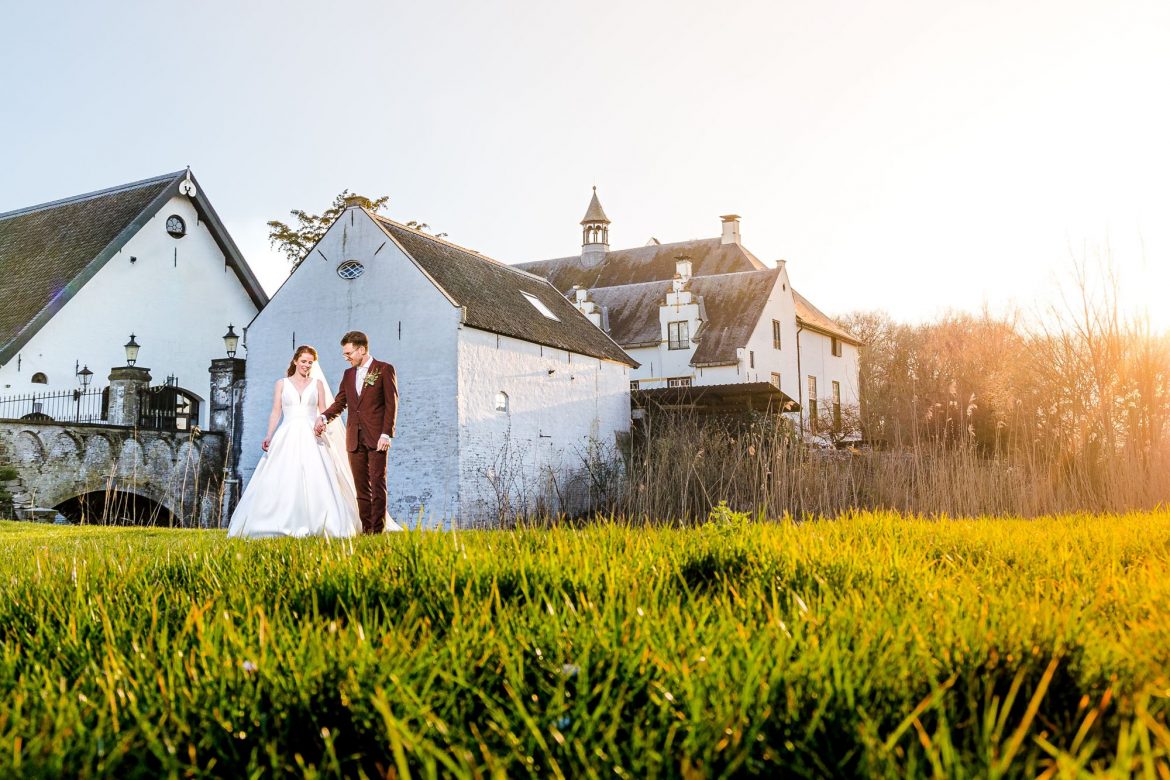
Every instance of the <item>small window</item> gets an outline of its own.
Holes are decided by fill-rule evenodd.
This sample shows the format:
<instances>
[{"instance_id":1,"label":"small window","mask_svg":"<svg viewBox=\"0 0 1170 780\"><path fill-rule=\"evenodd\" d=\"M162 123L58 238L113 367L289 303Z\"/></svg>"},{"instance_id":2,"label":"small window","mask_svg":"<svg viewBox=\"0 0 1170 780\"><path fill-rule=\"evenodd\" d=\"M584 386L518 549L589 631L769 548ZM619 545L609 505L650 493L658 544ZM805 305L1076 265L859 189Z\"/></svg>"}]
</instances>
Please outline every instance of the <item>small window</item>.
<instances>
[{"instance_id":1,"label":"small window","mask_svg":"<svg viewBox=\"0 0 1170 780\"><path fill-rule=\"evenodd\" d=\"M521 293L529 302L536 309L545 317L552 320L559 321L559 318L538 298L528 293L521 291Z\"/></svg>"},{"instance_id":2,"label":"small window","mask_svg":"<svg viewBox=\"0 0 1170 780\"><path fill-rule=\"evenodd\" d=\"M48 382L46 374L39 372L34 373L31 379L31 383L36 384L48 384Z\"/></svg>"},{"instance_id":3,"label":"small window","mask_svg":"<svg viewBox=\"0 0 1170 780\"><path fill-rule=\"evenodd\" d=\"M336 272L339 277L346 280L352 280L361 276L364 272L364 266L359 262L355 260L348 260L339 265Z\"/></svg>"},{"instance_id":4,"label":"small window","mask_svg":"<svg viewBox=\"0 0 1170 780\"><path fill-rule=\"evenodd\" d=\"M171 237L178 238L183 237L186 233L186 227L185 222L178 214L171 214L166 221L166 230Z\"/></svg>"},{"instance_id":5,"label":"small window","mask_svg":"<svg viewBox=\"0 0 1170 780\"><path fill-rule=\"evenodd\" d=\"M630 390L635 391L639 389L639 380L631 380L630 383Z\"/></svg>"},{"instance_id":6,"label":"small window","mask_svg":"<svg viewBox=\"0 0 1170 780\"><path fill-rule=\"evenodd\" d=\"M677 378L668 378L667 383L667 388L680 387L692 387L692 381L690 377L679 377Z\"/></svg>"},{"instance_id":7,"label":"small window","mask_svg":"<svg viewBox=\"0 0 1170 780\"><path fill-rule=\"evenodd\" d=\"M771 372L771 384L777 388L777 389L781 389L781 373Z\"/></svg>"},{"instance_id":8,"label":"small window","mask_svg":"<svg viewBox=\"0 0 1170 780\"><path fill-rule=\"evenodd\" d=\"M509 412L509 398L506 392L498 391L495 397L495 410L501 412Z\"/></svg>"},{"instance_id":9,"label":"small window","mask_svg":"<svg viewBox=\"0 0 1170 780\"><path fill-rule=\"evenodd\" d=\"M749 367L755 369L754 349L749 352Z\"/></svg>"},{"instance_id":10,"label":"small window","mask_svg":"<svg viewBox=\"0 0 1170 780\"><path fill-rule=\"evenodd\" d=\"M671 350L686 349L689 347L689 325L687 321L668 322L668 347Z\"/></svg>"},{"instance_id":11,"label":"small window","mask_svg":"<svg viewBox=\"0 0 1170 780\"><path fill-rule=\"evenodd\" d=\"M815 376L810 375L808 378L808 408L809 424L811 432L815 434L818 430L817 409L817 384Z\"/></svg>"},{"instance_id":12,"label":"small window","mask_svg":"<svg viewBox=\"0 0 1170 780\"><path fill-rule=\"evenodd\" d=\"M838 432L842 430L841 396L840 395L840 383L837 381L832 381L832 410L834 430Z\"/></svg>"},{"instance_id":13,"label":"small window","mask_svg":"<svg viewBox=\"0 0 1170 780\"><path fill-rule=\"evenodd\" d=\"M841 357L842 353L841 343L839 339L835 337L831 337L831 351L833 356Z\"/></svg>"},{"instance_id":14,"label":"small window","mask_svg":"<svg viewBox=\"0 0 1170 780\"><path fill-rule=\"evenodd\" d=\"M780 350L782 345L781 334L781 323L777 320L772 320L773 345L775 349Z\"/></svg>"}]
</instances>

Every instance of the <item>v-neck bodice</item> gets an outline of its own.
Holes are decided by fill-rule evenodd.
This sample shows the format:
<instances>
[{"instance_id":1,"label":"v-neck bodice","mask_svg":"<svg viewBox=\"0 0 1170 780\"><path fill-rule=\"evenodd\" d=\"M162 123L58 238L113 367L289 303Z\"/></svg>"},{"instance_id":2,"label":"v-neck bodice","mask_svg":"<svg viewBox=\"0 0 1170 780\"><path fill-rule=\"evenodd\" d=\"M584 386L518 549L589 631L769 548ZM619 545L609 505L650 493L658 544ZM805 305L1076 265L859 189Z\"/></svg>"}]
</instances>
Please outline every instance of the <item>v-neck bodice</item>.
<instances>
[{"instance_id":1,"label":"v-neck bodice","mask_svg":"<svg viewBox=\"0 0 1170 780\"><path fill-rule=\"evenodd\" d=\"M315 415L317 408L317 381L311 380L304 390L299 393L291 378L285 378L284 387L282 394L282 411L287 416Z\"/></svg>"}]
</instances>

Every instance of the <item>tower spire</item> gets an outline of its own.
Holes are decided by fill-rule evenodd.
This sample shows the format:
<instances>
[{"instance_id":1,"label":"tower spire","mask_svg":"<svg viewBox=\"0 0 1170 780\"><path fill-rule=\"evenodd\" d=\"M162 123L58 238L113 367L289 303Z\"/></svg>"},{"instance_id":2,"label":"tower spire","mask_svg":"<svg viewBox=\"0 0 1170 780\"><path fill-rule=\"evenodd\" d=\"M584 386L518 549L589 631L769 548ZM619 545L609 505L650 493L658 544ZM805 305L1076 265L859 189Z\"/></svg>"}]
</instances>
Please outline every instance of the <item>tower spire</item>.
<instances>
[{"instance_id":1,"label":"tower spire","mask_svg":"<svg viewBox=\"0 0 1170 780\"><path fill-rule=\"evenodd\" d=\"M602 261L609 249L608 228L610 221L603 209L597 194L597 187L594 185L592 196L586 214L580 223L582 227L582 261L588 267L596 265Z\"/></svg>"}]
</instances>

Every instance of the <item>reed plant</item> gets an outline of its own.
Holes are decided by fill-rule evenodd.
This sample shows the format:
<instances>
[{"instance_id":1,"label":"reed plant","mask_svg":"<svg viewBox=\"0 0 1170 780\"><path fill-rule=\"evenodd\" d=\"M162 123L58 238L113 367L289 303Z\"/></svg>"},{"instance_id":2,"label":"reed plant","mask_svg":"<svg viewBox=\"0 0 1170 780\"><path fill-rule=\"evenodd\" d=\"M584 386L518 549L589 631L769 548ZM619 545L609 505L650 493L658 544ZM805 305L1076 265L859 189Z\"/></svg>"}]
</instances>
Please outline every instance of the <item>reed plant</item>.
<instances>
[{"instance_id":1,"label":"reed plant","mask_svg":"<svg viewBox=\"0 0 1170 780\"><path fill-rule=\"evenodd\" d=\"M1025 517L1072 512L1122 512L1134 509L1155 509L1170 499L1170 446L1141 450L1121 449L1106 458L1089 453L1023 446L989 452L974 441L922 438L912 445L883 449L866 446L831 449L810 446L794 435L791 421L781 416L755 415L718 418L674 414L653 416L632 446L619 489L611 492L612 500L600 507L605 512L649 523L700 523L721 500L736 510L773 517L788 515L798 518L841 514L859 509L929 515Z\"/></svg>"}]
</instances>

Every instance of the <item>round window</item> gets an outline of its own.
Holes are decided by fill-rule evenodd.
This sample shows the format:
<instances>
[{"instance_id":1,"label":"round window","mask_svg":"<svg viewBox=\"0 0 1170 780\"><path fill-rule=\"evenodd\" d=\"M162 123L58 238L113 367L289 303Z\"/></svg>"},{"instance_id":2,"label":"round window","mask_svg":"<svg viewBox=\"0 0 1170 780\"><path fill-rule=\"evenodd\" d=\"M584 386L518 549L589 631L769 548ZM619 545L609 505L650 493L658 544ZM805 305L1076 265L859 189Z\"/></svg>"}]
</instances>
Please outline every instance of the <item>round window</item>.
<instances>
[{"instance_id":1,"label":"round window","mask_svg":"<svg viewBox=\"0 0 1170 780\"><path fill-rule=\"evenodd\" d=\"M337 269L337 275L343 279L350 280L356 279L364 273L364 266L359 262L355 260L349 260L340 264Z\"/></svg>"},{"instance_id":2,"label":"round window","mask_svg":"<svg viewBox=\"0 0 1170 780\"><path fill-rule=\"evenodd\" d=\"M184 220L179 215L170 215L166 221L166 229L169 235L175 238L179 238L185 235L186 229Z\"/></svg>"}]
</instances>

